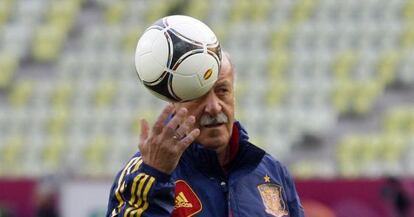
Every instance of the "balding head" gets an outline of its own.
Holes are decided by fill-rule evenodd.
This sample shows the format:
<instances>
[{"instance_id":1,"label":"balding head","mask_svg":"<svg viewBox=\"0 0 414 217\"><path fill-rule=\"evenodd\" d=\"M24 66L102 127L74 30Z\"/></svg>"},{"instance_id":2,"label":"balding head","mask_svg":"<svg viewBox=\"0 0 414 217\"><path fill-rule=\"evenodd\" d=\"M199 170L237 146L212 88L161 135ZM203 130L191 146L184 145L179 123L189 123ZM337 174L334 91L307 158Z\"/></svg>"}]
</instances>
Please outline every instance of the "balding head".
<instances>
[{"instance_id":1,"label":"balding head","mask_svg":"<svg viewBox=\"0 0 414 217\"><path fill-rule=\"evenodd\" d=\"M222 57L220 73L219 78L223 75L222 74L230 73L233 81L234 83L235 73L235 69L230 57L230 54L228 52L224 51L221 53L223 53ZM233 85L234 87L234 84Z\"/></svg>"}]
</instances>

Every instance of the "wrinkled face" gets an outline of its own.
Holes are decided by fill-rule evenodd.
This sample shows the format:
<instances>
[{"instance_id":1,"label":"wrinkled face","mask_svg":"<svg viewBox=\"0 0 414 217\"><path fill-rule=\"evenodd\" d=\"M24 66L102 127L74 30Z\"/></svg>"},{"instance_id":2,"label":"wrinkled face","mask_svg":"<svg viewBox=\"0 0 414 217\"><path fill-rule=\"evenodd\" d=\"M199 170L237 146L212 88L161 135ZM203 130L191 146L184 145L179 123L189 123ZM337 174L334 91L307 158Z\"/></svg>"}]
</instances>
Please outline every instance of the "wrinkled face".
<instances>
[{"instance_id":1,"label":"wrinkled face","mask_svg":"<svg viewBox=\"0 0 414 217\"><path fill-rule=\"evenodd\" d=\"M230 139L232 132L234 117L234 105L235 101L234 96L234 70L227 56L223 55L222 63L218 80L210 91L202 97L193 101L175 104L176 108L187 107L189 115L194 115L196 118L196 122L195 127L200 128L200 134L196 141L204 146L204 147L218 151L225 150Z\"/></svg>"}]
</instances>

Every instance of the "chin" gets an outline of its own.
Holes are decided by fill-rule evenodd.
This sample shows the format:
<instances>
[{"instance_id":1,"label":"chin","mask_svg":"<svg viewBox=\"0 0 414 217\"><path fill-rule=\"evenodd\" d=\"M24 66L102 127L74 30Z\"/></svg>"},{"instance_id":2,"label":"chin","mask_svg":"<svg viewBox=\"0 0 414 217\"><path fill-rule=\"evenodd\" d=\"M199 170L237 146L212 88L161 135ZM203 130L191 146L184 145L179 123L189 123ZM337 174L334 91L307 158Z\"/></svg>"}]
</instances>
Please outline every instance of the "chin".
<instances>
[{"instance_id":1,"label":"chin","mask_svg":"<svg viewBox=\"0 0 414 217\"><path fill-rule=\"evenodd\" d=\"M203 145L203 147L210 149L215 150L226 145L223 141L216 139L215 140L211 139L213 140L209 140L202 142L199 143Z\"/></svg>"},{"instance_id":2,"label":"chin","mask_svg":"<svg viewBox=\"0 0 414 217\"><path fill-rule=\"evenodd\" d=\"M205 147L214 149L222 147L227 145L229 141L230 137L230 134L228 128L226 124L223 124L218 126L212 127L200 127L201 132L196 141L197 142L201 144Z\"/></svg>"},{"instance_id":3,"label":"chin","mask_svg":"<svg viewBox=\"0 0 414 217\"><path fill-rule=\"evenodd\" d=\"M206 148L215 150L228 145L229 140L230 139L223 135L214 136L206 135L202 135L198 138L197 142L201 144Z\"/></svg>"}]
</instances>

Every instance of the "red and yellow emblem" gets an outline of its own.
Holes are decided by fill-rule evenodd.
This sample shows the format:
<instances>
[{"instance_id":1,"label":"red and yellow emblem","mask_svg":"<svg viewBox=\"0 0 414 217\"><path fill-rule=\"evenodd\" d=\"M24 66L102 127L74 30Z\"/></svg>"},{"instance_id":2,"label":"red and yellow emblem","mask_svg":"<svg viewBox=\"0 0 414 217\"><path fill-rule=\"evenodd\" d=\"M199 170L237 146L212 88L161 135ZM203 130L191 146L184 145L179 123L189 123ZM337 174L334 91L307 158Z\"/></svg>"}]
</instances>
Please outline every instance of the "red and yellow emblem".
<instances>
[{"instance_id":1,"label":"red and yellow emblem","mask_svg":"<svg viewBox=\"0 0 414 217\"><path fill-rule=\"evenodd\" d=\"M265 183L267 184L262 184L257 187L259 191L267 213L272 215L276 217L280 217L287 216L288 214L287 207L284 200L283 201L282 192L282 187L278 185L271 183Z\"/></svg>"},{"instance_id":2,"label":"red and yellow emblem","mask_svg":"<svg viewBox=\"0 0 414 217\"><path fill-rule=\"evenodd\" d=\"M202 205L200 200L193 190L191 188L185 181L181 180L177 180L176 182L175 195L175 204L174 209L172 215L172 217L189 217L193 216L198 213L202 210Z\"/></svg>"},{"instance_id":3,"label":"red and yellow emblem","mask_svg":"<svg viewBox=\"0 0 414 217\"><path fill-rule=\"evenodd\" d=\"M213 72L211 68L209 69L205 72L203 76L204 80L208 80L211 76Z\"/></svg>"}]
</instances>

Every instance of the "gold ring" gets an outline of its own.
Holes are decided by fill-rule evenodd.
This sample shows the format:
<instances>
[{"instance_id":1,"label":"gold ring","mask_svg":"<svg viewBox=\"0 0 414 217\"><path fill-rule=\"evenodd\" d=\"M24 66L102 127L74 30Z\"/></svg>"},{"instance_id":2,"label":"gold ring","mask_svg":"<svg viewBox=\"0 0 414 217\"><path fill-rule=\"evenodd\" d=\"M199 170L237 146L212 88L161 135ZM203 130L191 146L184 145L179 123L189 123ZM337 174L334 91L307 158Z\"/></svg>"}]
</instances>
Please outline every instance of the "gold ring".
<instances>
[{"instance_id":1,"label":"gold ring","mask_svg":"<svg viewBox=\"0 0 414 217\"><path fill-rule=\"evenodd\" d=\"M175 133L175 134L172 138L176 140L180 140L185 136L180 135L179 133Z\"/></svg>"}]
</instances>

